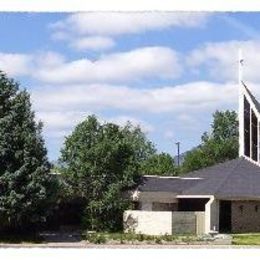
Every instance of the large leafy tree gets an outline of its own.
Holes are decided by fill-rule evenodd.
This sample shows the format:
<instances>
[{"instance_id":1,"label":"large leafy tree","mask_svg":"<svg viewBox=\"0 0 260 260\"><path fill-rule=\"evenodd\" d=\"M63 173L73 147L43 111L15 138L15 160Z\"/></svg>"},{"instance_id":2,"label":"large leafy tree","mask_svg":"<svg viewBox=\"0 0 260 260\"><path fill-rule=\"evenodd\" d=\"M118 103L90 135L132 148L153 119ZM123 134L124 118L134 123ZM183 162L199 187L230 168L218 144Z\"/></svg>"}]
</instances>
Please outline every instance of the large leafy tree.
<instances>
[{"instance_id":1,"label":"large leafy tree","mask_svg":"<svg viewBox=\"0 0 260 260\"><path fill-rule=\"evenodd\" d=\"M28 93L24 90L19 90L19 84L10 79L2 72L0 74L0 214L1 228L13 228L15 229L26 228L30 225L42 221L48 211L46 207L52 192L50 187L52 182L49 173L50 166L47 159L43 139L41 135L42 124L35 122L34 113L31 108L30 97Z\"/></svg>"},{"instance_id":2,"label":"large leafy tree","mask_svg":"<svg viewBox=\"0 0 260 260\"><path fill-rule=\"evenodd\" d=\"M69 184L72 194L82 200L85 206L84 219L84 223L88 228L98 230L114 230L122 228L122 213L129 205L129 201L127 197L122 195L126 189L136 184L139 179L139 171L141 163L154 153L154 147L146 138L139 127L133 127L130 123L123 127L110 123L100 123L95 116L89 116L86 120L79 124L71 135L66 138L65 145L61 152L61 162L63 162L66 182Z\"/></svg>"},{"instance_id":3,"label":"large leafy tree","mask_svg":"<svg viewBox=\"0 0 260 260\"><path fill-rule=\"evenodd\" d=\"M176 175L177 173L177 168L175 165L174 160L169 153L160 153L158 154L154 154L149 157L142 165L142 169L141 170L143 174L150 175Z\"/></svg>"},{"instance_id":4,"label":"large leafy tree","mask_svg":"<svg viewBox=\"0 0 260 260\"><path fill-rule=\"evenodd\" d=\"M213 115L213 121L211 125L211 133L204 133L202 136L202 143L196 148L187 153L185 157L184 163L182 168L183 172L186 172L196 170L219 163L239 157L238 156L238 124L237 113L234 111L225 110L227 111L216 111Z\"/></svg>"}]
</instances>

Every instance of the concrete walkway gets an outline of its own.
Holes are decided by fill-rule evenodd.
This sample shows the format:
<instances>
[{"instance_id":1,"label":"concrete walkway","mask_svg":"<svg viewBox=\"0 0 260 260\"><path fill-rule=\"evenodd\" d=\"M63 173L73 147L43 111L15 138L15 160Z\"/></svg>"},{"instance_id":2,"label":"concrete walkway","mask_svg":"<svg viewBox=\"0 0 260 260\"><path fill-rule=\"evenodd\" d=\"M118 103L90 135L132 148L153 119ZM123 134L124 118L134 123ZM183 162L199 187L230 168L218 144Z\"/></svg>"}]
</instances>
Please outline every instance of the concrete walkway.
<instances>
[{"instance_id":1,"label":"concrete walkway","mask_svg":"<svg viewBox=\"0 0 260 260\"><path fill-rule=\"evenodd\" d=\"M200 241L185 243L174 244L174 242L165 242L162 244L153 244L145 242L135 242L127 244L120 244L120 242L109 242L105 244L93 244L81 239L80 231L44 231L39 234L43 241L39 243L0 243L0 248L134 248L139 249L168 248L260 248L260 246L238 246L232 245L232 236L223 234L219 234L215 236L203 236Z\"/></svg>"},{"instance_id":2,"label":"concrete walkway","mask_svg":"<svg viewBox=\"0 0 260 260\"><path fill-rule=\"evenodd\" d=\"M80 241L82 242L77 242L71 243L67 242L57 243L50 243L32 244L28 243L20 244L10 244L0 243L0 248L68 248L91 249L145 249L204 249L202 248L209 249L229 249L227 248L234 249L260 249L260 246L249 246L227 245L169 245L171 244L165 245L161 245L157 244L153 245L144 244L140 245L130 244L104 244L100 245L94 244L90 244L84 241Z\"/></svg>"}]
</instances>

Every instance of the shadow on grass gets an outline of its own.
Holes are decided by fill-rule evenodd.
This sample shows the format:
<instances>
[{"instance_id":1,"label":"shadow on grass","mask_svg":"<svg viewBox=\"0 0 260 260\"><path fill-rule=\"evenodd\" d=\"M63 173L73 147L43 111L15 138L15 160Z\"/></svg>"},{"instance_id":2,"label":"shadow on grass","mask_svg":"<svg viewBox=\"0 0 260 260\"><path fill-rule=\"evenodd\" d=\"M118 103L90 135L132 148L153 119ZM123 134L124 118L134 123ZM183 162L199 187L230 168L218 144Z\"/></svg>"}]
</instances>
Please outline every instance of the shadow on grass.
<instances>
[{"instance_id":1,"label":"shadow on grass","mask_svg":"<svg viewBox=\"0 0 260 260\"><path fill-rule=\"evenodd\" d=\"M43 241L48 243L49 242L67 242L71 243L75 242L79 242L82 240L81 233L78 231L46 231L39 233L39 235L43 240Z\"/></svg>"},{"instance_id":2,"label":"shadow on grass","mask_svg":"<svg viewBox=\"0 0 260 260\"><path fill-rule=\"evenodd\" d=\"M43 238L39 236L40 235L34 233L26 234L17 233L14 233L10 234L0 234L0 243L20 244L25 243L29 243L38 244L43 242Z\"/></svg>"}]
</instances>

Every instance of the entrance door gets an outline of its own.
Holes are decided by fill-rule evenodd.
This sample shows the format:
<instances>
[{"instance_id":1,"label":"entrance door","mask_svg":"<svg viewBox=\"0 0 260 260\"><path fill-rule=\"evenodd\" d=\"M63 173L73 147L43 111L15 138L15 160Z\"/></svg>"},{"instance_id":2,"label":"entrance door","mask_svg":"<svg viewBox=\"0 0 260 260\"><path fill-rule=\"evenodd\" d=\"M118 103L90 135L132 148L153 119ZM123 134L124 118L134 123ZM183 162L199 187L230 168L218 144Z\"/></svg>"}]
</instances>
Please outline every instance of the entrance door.
<instances>
[{"instance_id":1,"label":"entrance door","mask_svg":"<svg viewBox=\"0 0 260 260\"><path fill-rule=\"evenodd\" d=\"M232 225L231 224L231 201L220 201L219 218L219 231L224 233L228 233L231 232Z\"/></svg>"}]
</instances>

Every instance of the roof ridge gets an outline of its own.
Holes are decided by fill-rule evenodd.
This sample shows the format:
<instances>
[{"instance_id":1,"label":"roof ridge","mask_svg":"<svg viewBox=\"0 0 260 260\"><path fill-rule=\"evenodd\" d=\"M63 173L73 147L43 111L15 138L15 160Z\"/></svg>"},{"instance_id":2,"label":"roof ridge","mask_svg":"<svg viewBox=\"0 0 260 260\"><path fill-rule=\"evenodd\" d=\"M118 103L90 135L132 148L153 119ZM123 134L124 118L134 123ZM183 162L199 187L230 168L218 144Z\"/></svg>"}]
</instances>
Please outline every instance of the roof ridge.
<instances>
[{"instance_id":1,"label":"roof ridge","mask_svg":"<svg viewBox=\"0 0 260 260\"><path fill-rule=\"evenodd\" d=\"M240 160L244 158L243 157L239 157L234 159L228 160L214 164L200 169L189 172L185 174L183 174L183 176L197 173L206 171L206 170L216 167L220 166L220 165L234 161L242 161Z\"/></svg>"},{"instance_id":2,"label":"roof ridge","mask_svg":"<svg viewBox=\"0 0 260 260\"><path fill-rule=\"evenodd\" d=\"M260 111L260 104L251 91L251 89L250 91L246 84L242 81L242 83L245 89L252 101L255 106L256 109L259 113Z\"/></svg>"}]
</instances>

